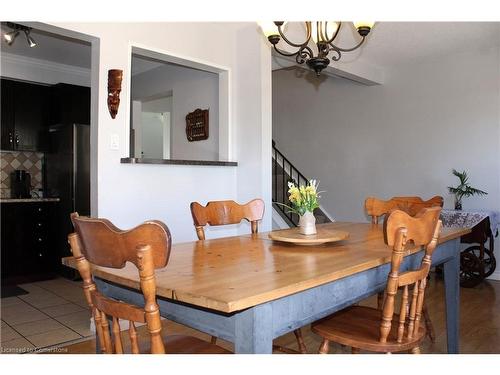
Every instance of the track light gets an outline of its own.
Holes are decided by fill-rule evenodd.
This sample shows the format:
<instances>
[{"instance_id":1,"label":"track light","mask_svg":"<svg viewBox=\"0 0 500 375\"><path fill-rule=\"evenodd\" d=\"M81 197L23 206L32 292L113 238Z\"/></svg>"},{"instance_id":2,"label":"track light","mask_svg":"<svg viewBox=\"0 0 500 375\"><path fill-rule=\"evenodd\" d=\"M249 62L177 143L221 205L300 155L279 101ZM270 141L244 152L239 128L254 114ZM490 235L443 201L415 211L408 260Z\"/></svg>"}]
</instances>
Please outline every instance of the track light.
<instances>
[{"instance_id":1,"label":"track light","mask_svg":"<svg viewBox=\"0 0 500 375\"><path fill-rule=\"evenodd\" d=\"M30 31L28 30L24 30L26 37L28 43L30 47L31 48L35 47L37 44L34 39L30 36Z\"/></svg>"},{"instance_id":2,"label":"track light","mask_svg":"<svg viewBox=\"0 0 500 375\"><path fill-rule=\"evenodd\" d=\"M5 40L7 44L11 45L19 33L19 31L15 30L12 31L4 34L4 40Z\"/></svg>"},{"instance_id":3,"label":"track light","mask_svg":"<svg viewBox=\"0 0 500 375\"><path fill-rule=\"evenodd\" d=\"M37 44L30 34L31 30L31 28L26 26L21 25L10 22L7 22L7 27L11 28L13 30L9 32L4 34L4 38L5 42L9 45L12 45L15 40L21 31L25 32L26 39L28 43L31 48L32 48L38 45Z\"/></svg>"}]
</instances>

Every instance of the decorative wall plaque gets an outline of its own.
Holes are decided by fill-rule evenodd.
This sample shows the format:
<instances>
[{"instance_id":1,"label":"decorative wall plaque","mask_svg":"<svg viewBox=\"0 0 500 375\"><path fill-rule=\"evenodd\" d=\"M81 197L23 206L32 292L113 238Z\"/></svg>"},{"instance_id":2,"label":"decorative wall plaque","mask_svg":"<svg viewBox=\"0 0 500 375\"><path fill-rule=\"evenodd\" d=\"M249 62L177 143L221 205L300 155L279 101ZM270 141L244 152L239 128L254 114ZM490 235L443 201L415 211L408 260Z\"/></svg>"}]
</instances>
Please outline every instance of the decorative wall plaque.
<instances>
[{"instance_id":1,"label":"decorative wall plaque","mask_svg":"<svg viewBox=\"0 0 500 375\"><path fill-rule=\"evenodd\" d=\"M208 139L209 133L209 111L207 108L206 110L196 109L195 111L187 114L186 119L186 133L188 141L197 141L204 140Z\"/></svg>"},{"instance_id":2,"label":"decorative wall plaque","mask_svg":"<svg viewBox=\"0 0 500 375\"><path fill-rule=\"evenodd\" d=\"M122 84L123 71L118 69L113 69L108 71L108 100L107 98L108 109L112 118L114 120L117 114L120 102L121 82Z\"/></svg>"}]
</instances>

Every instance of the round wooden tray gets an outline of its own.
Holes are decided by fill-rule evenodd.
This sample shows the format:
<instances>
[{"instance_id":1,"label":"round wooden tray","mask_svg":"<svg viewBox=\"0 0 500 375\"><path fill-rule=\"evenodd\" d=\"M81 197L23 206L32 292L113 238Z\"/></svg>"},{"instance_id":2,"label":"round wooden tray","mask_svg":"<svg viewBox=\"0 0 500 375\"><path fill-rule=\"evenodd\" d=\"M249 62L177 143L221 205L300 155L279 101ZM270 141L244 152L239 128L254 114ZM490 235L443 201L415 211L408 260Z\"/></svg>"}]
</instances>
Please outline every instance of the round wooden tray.
<instances>
[{"instance_id":1,"label":"round wooden tray","mask_svg":"<svg viewBox=\"0 0 500 375\"><path fill-rule=\"evenodd\" d=\"M349 233L345 231L328 229L321 228L317 228L317 234L313 235L304 235L299 233L299 228L292 228L283 230L273 231L268 234L269 238L273 240L292 243L299 245L317 245L330 242L334 242L343 240L349 237Z\"/></svg>"}]
</instances>

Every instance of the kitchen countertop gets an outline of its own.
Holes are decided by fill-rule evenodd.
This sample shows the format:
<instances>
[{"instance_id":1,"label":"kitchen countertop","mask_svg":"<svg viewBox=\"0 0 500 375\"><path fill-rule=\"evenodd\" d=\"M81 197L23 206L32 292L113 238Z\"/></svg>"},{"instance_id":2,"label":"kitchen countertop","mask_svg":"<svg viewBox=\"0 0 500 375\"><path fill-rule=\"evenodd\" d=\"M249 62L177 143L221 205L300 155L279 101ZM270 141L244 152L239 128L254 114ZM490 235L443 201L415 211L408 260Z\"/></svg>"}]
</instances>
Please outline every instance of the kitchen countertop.
<instances>
[{"instance_id":1,"label":"kitchen countertop","mask_svg":"<svg viewBox=\"0 0 500 375\"><path fill-rule=\"evenodd\" d=\"M58 198L18 198L0 198L0 203L31 203L52 202L58 202L61 200Z\"/></svg>"}]
</instances>

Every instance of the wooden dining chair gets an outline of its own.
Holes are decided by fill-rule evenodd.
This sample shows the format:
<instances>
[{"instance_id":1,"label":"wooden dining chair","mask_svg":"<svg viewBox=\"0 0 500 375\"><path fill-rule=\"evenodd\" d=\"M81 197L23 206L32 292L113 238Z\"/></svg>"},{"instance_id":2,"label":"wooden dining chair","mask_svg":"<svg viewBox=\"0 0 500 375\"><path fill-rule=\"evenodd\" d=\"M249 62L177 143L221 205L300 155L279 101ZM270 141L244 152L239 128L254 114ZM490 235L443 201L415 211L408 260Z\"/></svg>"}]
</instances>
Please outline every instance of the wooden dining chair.
<instances>
[{"instance_id":1,"label":"wooden dining chair","mask_svg":"<svg viewBox=\"0 0 500 375\"><path fill-rule=\"evenodd\" d=\"M442 225L439 219L441 208L437 207L426 208L413 217L400 210L394 210L384 219L384 237L386 244L392 247L391 269L388 275L382 310L363 306L353 306L335 313L312 324L312 331L324 338L318 352L324 354L328 353L330 341L351 347L353 354L363 350L389 353L407 351L416 354L420 353L419 346L425 336L425 328L420 323L427 278L430 268L432 255L436 247ZM423 247L425 252L419 268L401 273L400 268L404 255L412 247ZM396 307L396 294L401 290L401 302L399 308L399 314L395 314Z\"/></svg>"},{"instance_id":2,"label":"wooden dining chair","mask_svg":"<svg viewBox=\"0 0 500 375\"><path fill-rule=\"evenodd\" d=\"M191 336L179 335L165 336L162 331L159 307L156 301L156 292L155 269L166 267L169 259L171 244L171 237L167 226L159 221L148 221L130 230L121 230L105 219L97 219L79 216L76 212L70 215L76 232L67 236L77 267L83 280L83 290L95 322L98 342L102 353L152 353L157 354L166 353L181 354L188 353L211 354L228 353L226 350L203 340ZM93 280L93 271L96 266L120 269L125 267L127 261L131 263L138 269L140 289L144 298L144 306L138 306L109 298L100 293ZM138 339L136 323L145 323L149 336L149 341L143 345ZM123 340L120 320L128 321L128 330L129 342Z\"/></svg>"},{"instance_id":3,"label":"wooden dining chair","mask_svg":"<svg viewBox=\"0 0 500 375\"><path fill-rule=\"evenodd\" d=\"M216 226L233 224L237 224L245 219L251 223L251 229L252 233L258 233L258 221L262 220L264 213L264 202L260 199L254 199L247 203L242 205L231 200L221 201L214 201L208 202L206 206L203 206L197 202L192 202L190 206L193 219L197 235L199 240L205 240L205 233L204 229L205 225Z\"/></svg>"},{"instance_id":4,"label":"wooden dining chair","mask_svg":"<svg viewBox=\"0 0 500 375\"><path fill-rule=\"evenodd\" d=\"M435 196L426 201L417 196L404 196L400 197L394 197L386 201L378 199L379 198L370 197L365 200L365 209L368 215L372 217L372 224L378 224L378 218L389 213L391 210L398 209L407 213L411 216L414 216L423 209L429 207L443 207L443 197L439 196ZM435 332L426 304L423 308L423 313L425 321L427 334L432 342L435 343ZM378 307L381 308L383 293L378 293Z\"/></svg>"},{"instance_id":5,"label":"wooden dining chair","mask_svg":"<svg viewBox=\"0 0 500 375\"><path fill-rule=\"evenodd\" d=\"M440 196L436 196L426 201L417 196L405 196L401 197L394 197L386 201L373 197L368 197L365 201L365 208L366 212L372 219L372 224L378 224L379 217L385 215L394 209L398 209L407 212L409 215L414 216L424 208L431 207L443 207L443 198Z\"/></svg>"},{"instance_id":6,"label":"wooden dining chair","mask_svg":"<svg viewBox=\"0 0 500 375\"><path fill-rule=\"evenodd\" d=\"M263 218L265 206L263 200L259 199L254 199L243 206L231 200L221 201L209 201L205 207L197 202L192 202L190 206L194 224L196 231L199 240L205 240L204 226L209 225L214 226L234 224L238 224L245 219L251 223L251 233L258 233L258 222ZM299 348L299 352L292 349L277 345L273 346L273 349L288 353L307 353L301 330L297 328L294 332ZM217 339L214 335L210 343L215 344Z\"/></svg>"}]
</instances>

